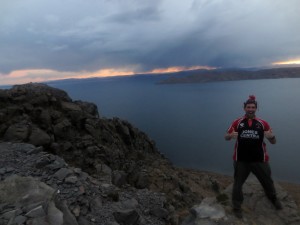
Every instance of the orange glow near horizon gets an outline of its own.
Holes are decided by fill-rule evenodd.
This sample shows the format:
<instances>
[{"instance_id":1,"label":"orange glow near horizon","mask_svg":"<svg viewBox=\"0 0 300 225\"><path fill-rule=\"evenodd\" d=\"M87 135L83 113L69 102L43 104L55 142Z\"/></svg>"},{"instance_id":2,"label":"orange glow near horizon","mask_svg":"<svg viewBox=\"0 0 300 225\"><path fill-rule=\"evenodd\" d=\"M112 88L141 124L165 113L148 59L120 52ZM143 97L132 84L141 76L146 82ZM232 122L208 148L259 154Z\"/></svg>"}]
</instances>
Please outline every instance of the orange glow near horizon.
<instances>
[{"instance_id":1,"label":"orange glow near horizon","mask_svg":"<svg viewBox=\"0 0 300 225\"><path fill-rule=\"evenodd\" d=\"M161 68L154 69L150 71L140 72L135 72L134 69L122 68L123 69L108 68L102 69L95 72L82 71L78 72L67 72L57 71L49 69L33 69L17 70L13 71L8 74L0 74L0 85L10 85L26 83L33 82L44 82L52 80L75 79L80 79L96 77L103 77L124 76L128 76L138 74L150 74L169 73L192 70L203 69L211 70L212 69L217 69L213 67L203 66L194 66L190 67L174 66L175 67Z\"/></svg>"},{"instance_id":2,"label":"orange glow near horizon","mask_svg":"<svg viewBox=\"0 0 300 225\"><path fill-rule=\"evenodd\" d=\"M291 65L300 64L300 59L296 59L294 60L290 60L286 61L276 62L272 63L272 65Z\"/></svg>"},{"instance_id":3,"label":"orange glow near horizon","mask_svg":"<svg viewBox=\"0 0 300 225\"><path fill-rule=\"evenodd\" d=\"M92 73L88 73L76 78L81 78L98 77L104 77L121 76L125 76L132 75L136 74L132 71L123 70L111 69L103 69Z\"/></svg>"},{"instance_id":4,"label":"orange glow near horizon","mask_svg":"<svg viewBox=\"0 0 300 225\"><path fill-rule=\"evenodd\" d=\"M95 77L105 77L116 76L133 75L135 72L131 71L112 69L105 69L94 72L81 71L79 72L64 72L47 69L27 69L25 70L17 70L13 71L8 74L0 74L0 85L11 85L27 83L32 82L42 82L54 80L73 79L71 78L77 79L81 79Z\"/></svg>"},{"instance_id":5,"label":"orange glow near horizon","mask_svg":"<svg viewBox=\"0 0 300 225\"><path fill-rule=\"evenodd\" d=\"M204 69L209 70L216 69L215 67L203 66L197 66L187 67L178 66L174 67L162 68L155 69L151 71L145 73L153 74L160 73L169 73L185 71L195 70L200 69Z\"/></svg>"}]
</instances>

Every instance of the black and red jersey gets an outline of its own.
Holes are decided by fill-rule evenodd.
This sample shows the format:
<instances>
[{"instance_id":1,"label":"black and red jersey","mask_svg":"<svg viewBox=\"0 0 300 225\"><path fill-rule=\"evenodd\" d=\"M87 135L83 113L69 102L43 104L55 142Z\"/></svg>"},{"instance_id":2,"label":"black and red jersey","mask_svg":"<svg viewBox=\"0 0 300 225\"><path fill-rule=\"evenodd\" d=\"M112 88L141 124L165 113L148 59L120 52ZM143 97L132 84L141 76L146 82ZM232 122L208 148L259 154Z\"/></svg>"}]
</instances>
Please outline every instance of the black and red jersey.
<instances>
[{"instance_id":1,"label":"black and red jersey","mask_svg":"<svg viewBox=\"0 0 300 225\"><path fill-rule=\"evenodd\" d=\"M256 117L252 119L249 119L245 117L242 117L235 120L228 129L227 132L230 133L234 131L238 133L237 142L236 140L233 157L234 161L253 162L267 162L269 159L266 148L266 145L264 141L264 131L269 131L271 126L265 121Z\"/></svg>"}]
</instances>

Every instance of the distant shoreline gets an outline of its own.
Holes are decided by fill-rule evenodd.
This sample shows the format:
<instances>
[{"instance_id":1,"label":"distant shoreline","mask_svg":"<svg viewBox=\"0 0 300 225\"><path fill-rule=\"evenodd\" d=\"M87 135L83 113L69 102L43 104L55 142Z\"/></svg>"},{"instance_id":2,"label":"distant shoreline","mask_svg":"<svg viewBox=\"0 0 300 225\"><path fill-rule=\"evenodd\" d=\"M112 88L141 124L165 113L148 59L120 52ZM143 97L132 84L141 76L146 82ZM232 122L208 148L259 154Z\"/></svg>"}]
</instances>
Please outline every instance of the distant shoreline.
<instances>
[{"instance_id":1,"label":"distant shoreline","mask_svg":"<svg viewBox=\"0 0 300 225\"><path fill-rule=\"evenodd\" d=\"M227 81L250 80L269 79L292 78L300 78L300 67L296 67L294 68L275 68L271 69L253 70L234 69L206 70L200 70L197 72L195 71L191 74L186 74L183 76L172 76L172 75L168 78L159 82L158 84L169 84L192 83L197 83L220 82Z\"/></svg>"}]
</instances>

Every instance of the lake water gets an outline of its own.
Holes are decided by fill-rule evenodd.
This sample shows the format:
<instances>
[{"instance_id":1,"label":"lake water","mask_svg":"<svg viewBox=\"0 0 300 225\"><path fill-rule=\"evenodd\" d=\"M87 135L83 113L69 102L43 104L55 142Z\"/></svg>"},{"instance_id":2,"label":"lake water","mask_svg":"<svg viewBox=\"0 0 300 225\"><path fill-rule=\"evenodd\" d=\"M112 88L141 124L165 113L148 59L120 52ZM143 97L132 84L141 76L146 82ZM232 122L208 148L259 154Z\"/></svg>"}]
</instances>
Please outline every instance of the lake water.
<instances>
[{"instance_id":1,"label":"lake water","mask_svg":"<svg viewBox=\"0 0 300 225\"><path fill-rule=\"evenodd\" d=\"M97 105L101 116L108 117L119 117L128 121L146 133L155 141L159 150L163 153L177 166L213 171L231 175L233 171L232 164L232 157L234 141L224 141L224 133L233 120L243 115L243 103L251 93L256 95L259 104L257 116L268 121L277 137L277 145L267 144L274 179L300 183L300 140L299 136L300 110L299 98L300 94L300 79L296 78L292 79L256 80L192 84L158 85L154 83L161 78L149 77L135 79L126 78L110 79L97 79L77 81L49 83L50 85L66 90L74 100L83 100L93 102Z\"/></svg>"}]
</instances>

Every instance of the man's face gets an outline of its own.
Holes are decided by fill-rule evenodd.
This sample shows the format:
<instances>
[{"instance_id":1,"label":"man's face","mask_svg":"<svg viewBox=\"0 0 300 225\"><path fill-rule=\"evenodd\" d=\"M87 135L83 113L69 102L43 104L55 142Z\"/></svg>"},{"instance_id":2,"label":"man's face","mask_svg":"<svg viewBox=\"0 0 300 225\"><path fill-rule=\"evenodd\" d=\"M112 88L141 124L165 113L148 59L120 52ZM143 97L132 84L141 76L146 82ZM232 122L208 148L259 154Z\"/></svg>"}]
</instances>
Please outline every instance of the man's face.
<instances>
[{"instance_id":1,"label":"man's face","mask_svg":"<svg viewBox=\"0 0 300 225\"><path fill-rule=\"evenodd\" d=\"M257 109L256 105L253 103L249 104L247 104L244 108L244 110L246 114L247 117L252 118L255 116L255 113Z\"/></svg>"}]
</instances>

